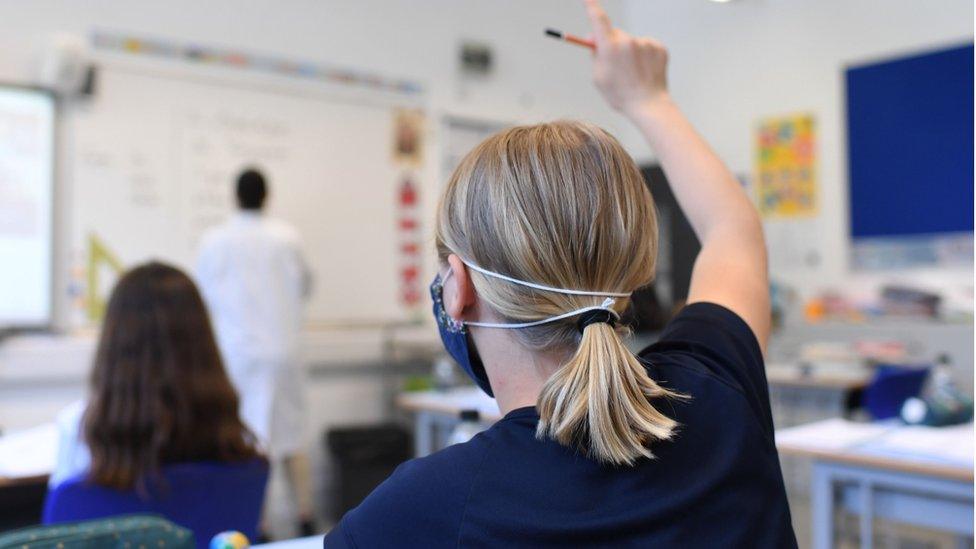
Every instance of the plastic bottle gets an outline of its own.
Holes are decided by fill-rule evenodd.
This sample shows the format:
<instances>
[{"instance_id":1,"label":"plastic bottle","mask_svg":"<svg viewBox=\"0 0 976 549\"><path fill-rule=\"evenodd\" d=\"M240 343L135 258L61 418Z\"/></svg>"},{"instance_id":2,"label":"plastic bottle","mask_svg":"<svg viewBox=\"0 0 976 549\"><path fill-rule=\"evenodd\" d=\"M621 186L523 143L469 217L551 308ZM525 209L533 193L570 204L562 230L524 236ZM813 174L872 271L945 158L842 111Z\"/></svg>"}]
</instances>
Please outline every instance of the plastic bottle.
<instances>
[{"instance_id":1,"label":"plastic bottle","mask_svg":"<svg viewBox=\"0 0 976 549\"><path fill-rule=\"evenodd\" d=\"M922 398L909 398L902 407L901 416L905 423L913 425L944 426L964 423L971 420L973 416L973 400L957 388L952 378L950 361L947 355L941 355L933 369L931 376L923 392Z\"/></svg>"},{"instance_id":2,"label":"plastic bottle","mask_svg":"<svg viewBox=\"0 0 976 549\"><path fill-rule=\"evenodd\" d=\"M448 445L452 445L467 442L483 430L483 426L480 420L480 416L478 410L463 410L460 414L460 422L452 432L448 440Z\"/></svg>"},{"instance_id":3,"label":"plastic bottle","mask_svg":"<svg viewBox=\"0 0 976 549\"><path fill-rule=\"evenodd\" d=\"M432 373L434 388L439 391L446 391L458 385L457 367L452 359L445 356L441 356L433 363Z\"/></svg>"}]
</instances>

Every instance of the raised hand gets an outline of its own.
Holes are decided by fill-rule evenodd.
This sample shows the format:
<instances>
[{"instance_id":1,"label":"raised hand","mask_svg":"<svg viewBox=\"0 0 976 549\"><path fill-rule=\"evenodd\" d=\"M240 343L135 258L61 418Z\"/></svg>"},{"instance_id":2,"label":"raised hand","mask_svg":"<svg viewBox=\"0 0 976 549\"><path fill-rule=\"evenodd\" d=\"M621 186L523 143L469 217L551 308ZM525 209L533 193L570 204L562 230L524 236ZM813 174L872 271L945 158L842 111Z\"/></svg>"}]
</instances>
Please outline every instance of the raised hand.
<instances>
[{"instance_id":1,"label":"raised hand","mask_svg":"<svg viewBox=\"0 0 976 549\"><path fill-rule=\"evenodd\" d=\"M619 29L614 28L598 0L586 0L586 7L596 45L593 66L593 79L598 89L613 108L628 116L633 116L649 103L668 98L667 87L667 74L668 52L661 43L650 38L636 38Z\"/></svg>"}]
</instances>

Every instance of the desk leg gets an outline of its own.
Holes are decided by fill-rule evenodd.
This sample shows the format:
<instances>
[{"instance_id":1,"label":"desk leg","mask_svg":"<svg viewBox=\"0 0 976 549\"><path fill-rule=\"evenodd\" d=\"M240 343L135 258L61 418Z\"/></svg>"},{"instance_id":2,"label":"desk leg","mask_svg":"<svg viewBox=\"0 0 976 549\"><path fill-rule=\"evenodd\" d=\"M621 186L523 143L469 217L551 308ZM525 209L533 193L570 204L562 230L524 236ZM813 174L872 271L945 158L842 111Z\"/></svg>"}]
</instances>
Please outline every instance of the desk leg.
<instances>
[{"instance_id":1,"label":"desk leg","mask_svg":"<svg viewBox=\"0 0 976 549\"><path fill-rule=\"evenodd\" d=\"M815 461L813 465L813 480L811 488L812 533L814 549L829 549L833 546L834 532L833 518L834 514L833 503L833 483L831 474L827 467Z\"/></svg>"},{"instance_id":2,"label":"desk leg","mask_svg":"<svg viewBox=\"0 0 976 549\"><path fill-rule=\"evenodd\" d=\"M858 487L861 503L860 526L860 542L862 549L871 549L873 546L873 523L874 519L873 498L874 486L869 482L861 482Z\"/></svg>"},{"instance_id":3,"label":"desk leg","mask_svg":"<svg viewBox=\"0 0 976 549\"><path fill-rule=\"evenodd\" d=\"M415 416L415 457L423 457L429 455L434 451L434 434L435 424L434 417L431 413L424 411L418 411Z\"/></svg>"}]
</instances>

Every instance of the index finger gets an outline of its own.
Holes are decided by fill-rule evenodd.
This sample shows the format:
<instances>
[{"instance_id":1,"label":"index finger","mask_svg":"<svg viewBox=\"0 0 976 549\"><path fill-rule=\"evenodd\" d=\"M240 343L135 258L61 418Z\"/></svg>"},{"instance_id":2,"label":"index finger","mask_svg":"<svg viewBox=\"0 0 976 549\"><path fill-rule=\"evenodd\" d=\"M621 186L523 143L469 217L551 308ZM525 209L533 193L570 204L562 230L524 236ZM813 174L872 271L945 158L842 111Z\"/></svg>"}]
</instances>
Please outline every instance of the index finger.
<instances>
[{"instance_id":1,"label":"index finger","mask_svg":"<svg viewBox=\"0 0 976 549\"><path fill-rule=\"evenodd\" d=\"M594 36L598 45L607 43L610 39L613 29L612 24L608 16L600 4L598 0L586 0L586 5L587 13L593 29Z\"/></svg>"}]
</instances>

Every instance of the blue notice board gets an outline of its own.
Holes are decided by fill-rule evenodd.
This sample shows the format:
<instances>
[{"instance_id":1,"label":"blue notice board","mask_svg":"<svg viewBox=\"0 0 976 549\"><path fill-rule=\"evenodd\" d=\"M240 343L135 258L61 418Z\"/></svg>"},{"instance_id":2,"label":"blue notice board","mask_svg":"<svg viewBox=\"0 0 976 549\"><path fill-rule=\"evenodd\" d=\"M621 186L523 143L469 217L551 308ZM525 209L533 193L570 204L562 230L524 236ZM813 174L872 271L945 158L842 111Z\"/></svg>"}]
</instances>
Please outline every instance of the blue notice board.
<instances>
[{"instance_id":1,"label":"blue notice board","mask_svg":"<svg viewBox=\"0 0 976 549\"><path fill-rule=\"evenodd\" d=\"M897 237L972 232L974 195L973 149L974 89L973 44L848 68L846 77L850 197L850 227L852 238Z\"/></svg>"}]
</instances>

